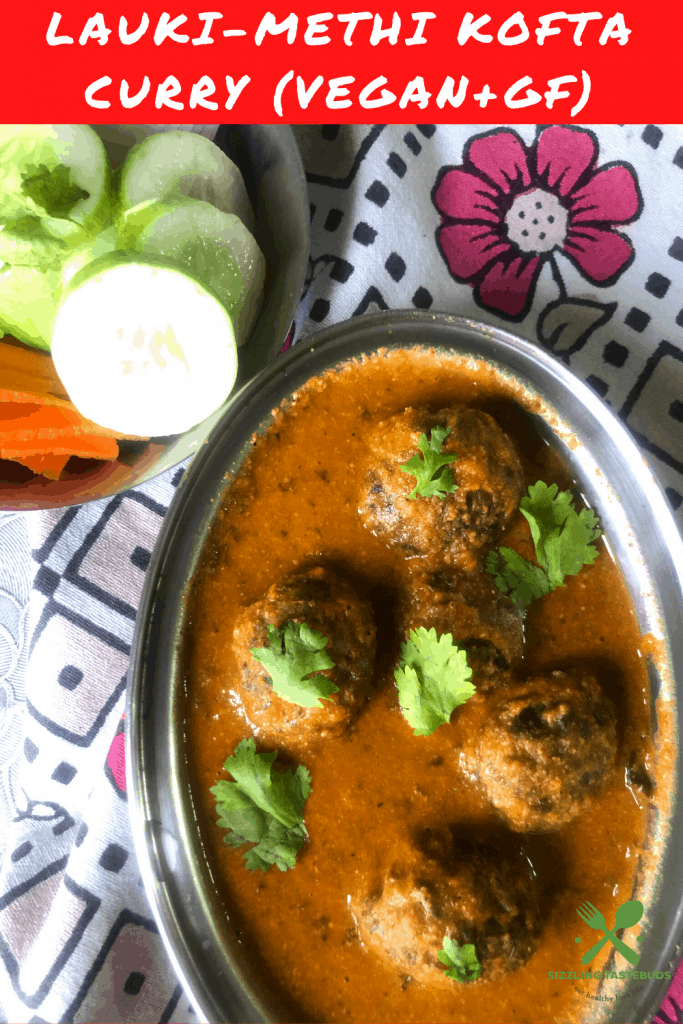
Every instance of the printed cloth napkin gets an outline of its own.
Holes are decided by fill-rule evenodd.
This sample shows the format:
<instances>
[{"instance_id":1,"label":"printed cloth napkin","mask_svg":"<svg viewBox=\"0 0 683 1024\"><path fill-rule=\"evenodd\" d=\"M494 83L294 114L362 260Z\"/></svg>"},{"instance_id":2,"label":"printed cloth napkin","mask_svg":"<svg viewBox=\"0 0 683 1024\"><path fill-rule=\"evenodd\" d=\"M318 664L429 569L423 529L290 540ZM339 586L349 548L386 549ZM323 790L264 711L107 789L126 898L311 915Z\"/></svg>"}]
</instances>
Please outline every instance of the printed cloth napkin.
<instances>
[{"instance_id":1,"label":"printed cloth napkin","mask_svg":"<svg viewBox=\"0 0 683 1024\"><path fill-rule=\"evenodd\" d=\"M304 294L286 348L323 326L370 311L405 307L449 311L511 329L555 354L592 387L632 431L678 515L683 501L683 125L531 126L303 126L296 130L309 180L312 247ZM184 467L180 467L123 495L63 511L0 516L0 1020L16 1022L190 1021L198 1017L173 974L142 886L131 837L126 796L123 717L127 670L134 620L152 547ZM683 975L679 972L655 1020L683 1022Z\"/></svg>"}]
</instances>

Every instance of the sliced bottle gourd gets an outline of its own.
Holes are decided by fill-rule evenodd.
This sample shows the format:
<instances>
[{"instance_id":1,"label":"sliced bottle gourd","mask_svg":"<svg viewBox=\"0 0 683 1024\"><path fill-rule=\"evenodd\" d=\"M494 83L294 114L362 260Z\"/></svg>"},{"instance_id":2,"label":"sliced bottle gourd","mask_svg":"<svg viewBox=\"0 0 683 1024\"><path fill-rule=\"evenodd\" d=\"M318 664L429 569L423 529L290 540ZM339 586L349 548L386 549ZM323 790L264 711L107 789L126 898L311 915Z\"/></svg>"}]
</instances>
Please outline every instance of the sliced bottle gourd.
<instances>
[{"instance_id":1,"label":"sliced bottle gourd","mask_svg":"<svg viewBox=\"0 0 683 1024\"><path fill-rule=\"evenodd\" d=\"M122 435L162 436L184 432L210 415L225 401L233 387L237 371L237 353L232 322L222 303L195 278L179 269L123 253L115 253L90 262L70 278L53 324L52 354L57 372L74 404L83 416Z\"/></svg>"},{"instance_id":2,"label":"sliced bottle gourd","mask_svg":"<svg viewBox=\"0 0 683 1024\"><path fill-rule=\"evenodd\" d=\"M81 243L90 233L99 231L111 215L111 186L110 167L102 142L88 125L0 125L0 328L32 346L49 350L53 320L58 302L62 266L72 247Z\"/></svg>"},{"instance_id":3,"label":"sliced bottle gourd","mask_svg":"<svg viewBox=\"0 0 683 1024\"><path fill-rule=\"evenodd\" d=\"M73 278L89 264L116 251L118 247L119 236L117 228L111 224L98 234L72 249L64 260L62 266L59 293L69 284Z\"/></svg>"},{"instance_id":4,"label":"sliced bottle gourd","mask_svg":"<svg viewBox=\"0 0 683 1024\"><path fill-rule=\"evenodd\" d=\"M52 270L42 271L30 266L7 266L0 267L0 333L4 332L34 347L49 351L52 326L57 307L56 296L59 292L61 276L59 271Z\"/></svg>"},{"instance_id":5,"label":"sliced bottle gourd","mask_svg":"<svg viewBox=\"0 0 683 1024\"><path fill-rule=\"evenodd\" d=\"M126 213L120 223L119 247L155 257L162 257L193 275L217 295L233 318L238 346L244 343L260 309L265 277L265 260L253 237L236 214L227 214L206 202L175 196L161 201L144 203Z\"/></svg>"},{"instance_id":6,"label":"sliced bottle gourd","mask_svg":"<svg viewBox=\"0 0 683 1024\"><path fill-rule=\"evenodd\" d=\"M120 180L120 206L121 213L146 201L176 195L205 201L225 213L234 213L251 232L254 227L254 217L241 173L235 164L213 142L198 134L181 130L176 130L153 135L132 148L121 169Z\"/></svg>"},{"instance_id":7,"label":"sliced bottle gourd","mask_svg":"<svg viewBox=\"0 0 683 1024\"><path fill-rule=\"evenodd\" d=\"M27 217L39 219L43 228L55 237L68 239L78 235L80 231L95 233L104 225L111 214L111 169L102 141L91 127L78 124L46 125L0 125L0 221L5 224Z\"/></svg>"}]
</instances>

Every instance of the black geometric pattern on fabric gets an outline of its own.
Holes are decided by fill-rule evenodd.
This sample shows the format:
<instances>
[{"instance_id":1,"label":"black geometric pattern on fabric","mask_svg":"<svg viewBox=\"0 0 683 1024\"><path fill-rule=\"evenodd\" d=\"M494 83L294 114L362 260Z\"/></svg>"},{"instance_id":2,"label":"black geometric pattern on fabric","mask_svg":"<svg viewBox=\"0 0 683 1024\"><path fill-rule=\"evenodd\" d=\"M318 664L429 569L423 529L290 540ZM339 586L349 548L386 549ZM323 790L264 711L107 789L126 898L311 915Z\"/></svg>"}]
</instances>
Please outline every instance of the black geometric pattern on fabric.
<instances>
[{"instance_id":1,"label":"black geometric pattern on fabric","mask_svg":"<svg viewBox=\"0 0 683 1024\"><path fill-rule=\"evenodd\" d=\"M362 315L368 309L370 305L374 303L382 310L390 308L379 291L375 286L371 286L367 291L354 311L353 310L352 316Z\"/></svg>"},{"instance_id":2,"label":"black geometric pattern on fabric","mask_svg":"<svg viewBox=\"0 0 683 1024\"><path fill-rule=\"evenodd\" d=\"M393 280L398 283L402 278L406 271L406 264L399 254L392 252L385 262L385 268Z\"/></svg>"},{"instance_id":3,"label":"black geometric pattern on fabric","mask_svg":"<svg viewBox=\"0 0 683 1024\"><path fill-rule=\"evenodd\" d=\"M10 948L0 933L0 954L11 981L14 992L29 1008L37 1008L42 1003L59 974L77 946L85 930L101 904L100 898L78 884L65 874L62 883L67 890L84 904L83 908L73 930L34 993L30 994L24 992L19 983L19 966ZM68 857L64 857L48 865L34 876L4 894L0 901L0 911L41 883L66 869Z\"/></svg>"},{"instance_id":4,"label":"black geometric pattern on fabric","mask_svg":"<svg viewBox=\"0 0 683 1024\"><path fill-rule=\"evenodd\" d=\"M82 670L72 665L65 665L60 671L58 677L58 683L67 690L72 691L82 682L84 676Z\"/></svg>"},{"instance_id":5,"label":"black geometric pattern on fabric","mask_svg":"<svg viewBox=\"0 0 683 1024\"><path fill-rule=\"evenodd\" d=\"M641 134L641 139L649 146L653 149L657 149L663 137L663 133L661 129L655 125L651 124L648 124Z\"/></svg>"},{"instance_id":6,"label":"black geometric pattern on fabric","mask_svg":"<svg viewBox=\"0 0 683 1024\"><path fill-rule=\"evenodd\" d=\"M364 139L358 149L348 174L342 178L337 178L311 173L306 174L307 181L312 184L319 184L341 189L347 189L354 180L362 162L387 125L375 125Z\"/></svg>"},{"instance_id":7,"label":"black geometric pattern on fabric","mask_svg":"<svg viewBox=\"0 0 683 1024\"><path fill-rule=\"evenodd\" d=\"M64 761L62 761L54 770L51 776L53 780L63 785L69 785L77 773L77 769L72 765Z\"/></svg>"},{"instance_id":8,"label":"black geometric pattern on fabric","mask_svg":"<svg viewBox=\"0 0 683 1024\"><path fill-rule=\"evenodd\" d=\"M16 863L28 855L33 850L33 845L30 841L25 841L12 852L11 857L11 862Z\"/></svg>"},{"instance_id":9,"label":"black geometric pattern on fabric","mask_svg":"<svg viewBox=\"0 0 683 1024\"><path fill-rule=\"evenodd\" d=\"M608 383L595 375L591 375L586 378L586 382L599 396L604 398L607 392L609 387Z\"/></svg>"},{"instance_id":10,"label":"black geometric pattern on fabric","mask_svg":"<svg viewBox=\"0 0 683 1024\"><path fill-rule=\"evenodd\" d=\"M25 811L18 811L14 820L18 822L23 820L44 821L56 821L57 823L53 828L53 832L59 827L60 823L68 820L71 824L67 827L71 827L73 820L67 810L59 804L53 801L35 800L29 800Z\"/></svg>"},{"instance_id":11,"label":"black geometric pattern on fabric","mask_svg":"<svg viewBox=\"0 0 683 1024\"><path fill-rule=\"evenodd\" d=\"M330 279L340 283L345 283L354 271L354 265L342 258L334 258L334 264L329 274Z\"/></svg>"},{"instance_id":12,"label":"black geometric pattern on fabric","mask_svg":"<svg viewBox=\"0 0 683 1024\"><path fill-rule=\"evenodd\" d=\"M668 251L668 255L678 261L683 261L683 238L676 236L673 241Z\"/></svg>"},{"instance_id":13,"label":"black geometric pattern on fabric","mask_svg":"<svg viewBox=\"0 0 683 1024\"><path fill-rule=\"evenodd\" d=\"M432 138L435 133L437 129L437 126L433 124L419 124L415 126L419 132L426 138L428 139Z\"/></svg>"},{"instance_id":14,"label":"black geometric pattern on fabric","mask_svg":"<svg viewBox=\"0 0 683 1024\"><path fill-rule=\"evenodd\" d=\"M177 488L181 481L184 473L184 469L177 470L172 479L171 483L174 488Z\"/></svg>"},{"instance_id":15,"label":"black geometric pattern on fabric","mask_svg":"<svg viewBox=\"0 0 683 1024\"><path fill-rule=\"evenodd\" d=\"M55 836L58 836L71 829L75 825L75 821L72 816L67 814L62 821L53 826L52 831Z\"/></svg>"},{"instance_id":16,"label":"black geometric pattern on fabric","mask_svg":"<svg viewBox=\"0 0 683 1024\"><path fill-rule=\"evenodd\" d=\"M309 313L309 318L318 324L323 321L329 313L330 305L330 301L319 297L314 302Z\"/></svg>"},{"instance_id":17,"label":"black geometric pattern on fabric","mask_svg":"<svg viewBox=\"0 0 683 1024\"><path fill-rule=\"evenodd\" d=\"M138 995L147 977L142 972L136 971L132 971L128 976L124 984L123 989L125 994L134 996Z\"/></svg>"},{"instance_id":18,"label":"black geometric pattern on fabric","mask_svg":"<svg viewBox=\"0 0 683 1024\"><path fill-rule=\"evenodd\" d=\"M32 556L37 563L41 564L47 559L54 548L78 514L79 510L79 506L74 506L66 511L60 519L55 525L43 544L41 548L32 551Z\"/></svg>"},{"instance_id":19,"label":"black geometric pattern on fabric","mask_svg":"<svg viewBox=\"0 0 683 1024\"><path fill-rule=\"evenodd\" d=\"M636 307L632 307L629 311L624 321L627 326L640 333L645 330L651 319L650 315Z\"/></svg>"},{"instance_id":20,"label":"black geometric pattern on fabric","mask_svg":"<svg viewBox=\"0 0 683 1024\"><path fill-rule=\"evenodd\" d=\"M679 400L674 400L669 407L669 415L678 422L683 422L683 403Z\"/></svg>"},{"instance_id":21,"label":"black geometric pattern on fabric","mask_svg":"<svg viewBox=\"0 0 683 1024\"><path fill-rule=\"evenodd\" d=\"M140 546L136 546L130 556L130 561L134 566L142 571L147 571L151 557L151 552L148 550Z\"/></svg>"},{"instance_id":22,"label":"black geometric pattern on fabric","mask_svg":"<svg viewBox=\"0 0 683 1024\"><path fill-rule=\"evenodd\" d=\"M343 211L336 208L329 209L325 222L324 229L329 232L333 232L337 230L342 221L344 215Z\"/></svg>"},{"instance_id":23,"label":"black geometric pattern on fabric","mask_svg":"<svg viewBox=\"0 0 683 1024\"><path fill-rule=\"evenodd\" d=\"M29 650L30 655L48 623L53 616L58 615L95 637L114 649L128 656L130 655L130 645L121 639L115 634L99 626L90 619L72 610L51 597L46 603L36 626Z\"/></svg>"},{"instance_id":24,"label":"black geometric pattern on fabric","mask_svg":"<svg viewBox=\"0 0 683 1024\"><path fill-rule=\"evenodd\" d=\"M88 826L84 821L80 826L75 840L75 846L79 848L82 844L88 833Z\"/></svg>"},{"instance_id":25,"label":"black geometric pattern on fabric","mask_svg":"<svg viewBox=\"0 0 683 1024\"><path fill-rule=\"evenodd\" d=\"M433 298L429 291L421 285L414 294L411 301L414 306L419 309L426 309L430 308L433 302Z\"/></svg>"},{"instance_id":26,"label":"black geometric pattern on fabric","mask_svg":"<svg viewBox=\"0 0 683 1024\"><path fill-rule=\"evenodd\" d=\"M361 221L356 224L353 233L353 239L361 245L366 246L373 244L377 236L377 231L365 222Z\"/></svg>"},{"instance_id":27,"label":"black geometric pattern on fabric","mask_svg":"<svg viewBox=\"0 0 683 1024\"><path fill-rule=\"evenodd\" d=\"M128 851L116 843L110 843L105 849L101 855L99 861L99 865L105 870L114 873L118 873L124 866L129 856Z\"/></svg>"},{"instance_id":28,"label":"black geometric pattern on fabric","mask_svg":"<svg viewBox=\"0 0 683 1024\"><path fill-rule=\"evenodd\" d=\"M384 207L390 197L389 190L380 180L376 179L365 192L365 197L374 204L380 208Z\"/></svg>"},{"instance_id":29,"label":"black geometric pattern on fabric","mask_svg":"<svg viewBox=\"0 0 683 1024\"><path fill-rule=\"evenodd\" d=\"M329 254L324 254L314 259L309 259L306 279L302 296L302 300L305 298L313 282L329 268L328 275L330 279L340 283L345 283L354 271L354 265L339 257Z\"/></svg>"},{"instance_id":30,"label":"black geometric pattern on fabric","mask_svg":"<svg viewBox=\"0 0 683 1024\"><path fill-rule=\"evenodd\" d=\"M670 279L659 273L653 272L649 276L645 285L646 291L658 298L663 298L666 294L671 283Z\"/></svg>"},{"instance_id":31,"label":"black geometric pattern on fabric","mask_svg":"<svg viewBox=\"0 0 683 1024\"><path fill-rule=\"evenodd\" d=\"M604 347L603 354L603 361L616 368L622 367L625 363L629 355L629 351L627 347L615 341L611 341Z\"/></svg>"},{"instance_id":32,"label":"black geometric pattern on fabric","mask_svg":"<svg viewBox=\"0 0 683 1024\"><path fill-rule=\"evenodd\" d=\"M24 741L24 756L29 763L33 762L39 753L39 749L35 743L27 736Z\"/></svg>"},{"instance_id":33,"label":"black geometric pattern on fabric","mask_svg":"<svg viewBox=\"0 0 683 1024\"><path fill-rule=\"evenodd\" d=\"M675 321L677 325L683 327L683 309L681 309L681 310L678 314Z\"/></svg>"},{"instance_id":34,"label":"black geometric pattern on fabric","mask_svg":"<svg viewBox=\"0 0 683 1024\"><path fill-rule=\"evenodd\" d=\"M399 178L403 178L407 170L407 165L403 159L396 153L392 151L389 155L386 162L389 167Z\"/></svg>"},{"instance_id":35,"label":"black geometric pattern on fabric","mask_svg":"<svg viewBox=\"0 0 683 1024\"><path fill-rule=\"evenodd\" d=\"M673 160L674 165L675 165L683 170L683 147L680 147L675 154Z\"/></svg>"},{"instance_id":36,"label":"black geometric pattern on fabric","mask_svg":"<svg viewBox=\"0 0 683 1024\"><path fill-rule=\"evenodd\" d=\"M626 399L619 413L620 418L625 422L640 445L655 455L663 462L683 475L683 461L665 450L659 445L649 440L643 433L632 428L628 422L630 416L638 399L662 360L667 357L671 357L679 363L683 364L683 352L667 341L662 341L653 354L648 358L642 371Z\"/></svg>"},{"instance_id":37,"label":"black geometric pattern on fabric","mask_svg":"<svg viewBox=\"0 0 683 1024\"><path fill-rule=\"evenodd\" d=\"M124 676L100 710L88 731L84 734L75 733L59 725L38 711L27 698L26 705L29 712L40 724L53 734L61 737L80 747L87 747L91 744L112 710L119 700L126 687L126 677ZM129 655L130 651L125 644L118 648ZM89 622L78 617L80 624ZM93 629L88 630L94 633Z\"/></svg>"},{"instance_id":38,"label":"black geometric pattern on fabric","mask_svg":"<svg viewBox=\"0 0 683 1024\"><path fill-rule=\"evenodd\" d=\"M34 587L38 592L47 597L51 597L57 588L61 579L60 575L46 565L40 565L36 573L34 580Z\"/></svg>"},{"instance_id":39,"label":"black geometric pattern on fabric","mask_svg":"<svg viewBox=\"0 0 683 1024\"><path fill-rule=\"evenodd\" d=\"M173 1014L182 994L182 988L179 983L174 990L172 995L159 1020L159 1024L167 1024ZM186 1011L193 1014L194 1011L189 1006Z\"/></svg>"},{"instance_id":40,"label":"black geometric pattern on fabric","mask_svg":"<svg viewBox=\"0 0 683 1024\"><path fill-rule=\"evenodd\" d=\"M665 488L665 493L673 510L677 511L683 502L683 497L672 487Z\"/></svg>"},{"instance_id":41,"label":"black geometric pattern on fabric","mask_svg":"<svg viewBox=\"0 0 683 1024\"><path fill-rule=\"evenodd\" d=\"M124 502L132 501L156 514L162 519L168 509L141 492L129 491L124 494L118 495L109 502L96 524L91 528L83 542L68 563L63 577L84 592L100 601L105 606L134 621L138 609L98 586L80 574L81 567L86 557L103 532L108 522Z\"/></svg>"},{"instance_id":42,"label":"black geometric pattern on fabric","mask_svg":"<svg viewBox=\"0 0 683 1024\"><path fill-rule=\"evenodd\" d=\"M137 925L154 934L158 934L158 928L153 920L146 918L127 909L123 909L120 913L112 926L106 939L74 998L61 1019L60 1024L69 1024L73 1019L102 967L120 932L129 924Z\"/></svg>"},{"instance_id":43,"label":"black geometric pattern on fabric","mask_svg":"<svg viewBox=\"0 0 683 1024\"><path fill-rule=\"evenodd\" d=\"M403 141L412 154L416 156L420 154L422 147L415 136L412 132L409 132L404 136Z\"/></svg>"}]
</instances>

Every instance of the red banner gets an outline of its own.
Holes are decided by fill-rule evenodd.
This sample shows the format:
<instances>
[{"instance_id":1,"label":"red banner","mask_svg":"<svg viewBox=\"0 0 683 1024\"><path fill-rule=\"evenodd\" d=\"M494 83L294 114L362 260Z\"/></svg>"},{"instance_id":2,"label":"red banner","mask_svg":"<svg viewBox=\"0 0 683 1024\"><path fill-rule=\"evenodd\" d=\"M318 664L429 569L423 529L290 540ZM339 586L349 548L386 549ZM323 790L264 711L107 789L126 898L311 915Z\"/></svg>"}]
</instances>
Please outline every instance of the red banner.
<instances>
[{"instance_id":1,"label":"red banner","mask_svg":"<svg viewBox=\"0 0 683 1024\"><path fill-rule=\"evenodd\" d=\"M6 76L1 100L4 122L257 122L326 123L430 121L447 122L668 122L681 116L679 48L683 32L683 4L650 7L637 0L601 0L599 11L573 2L559 12L553 3L521 0L510 3L486 0L380 3L363 12L354 9L364 5L271 0L243 5L189 2L134 4L94 0L90 3L36 0L30 7L17 3L6 6L3 16L6 70L15 65L13 76Z\"/></svg>"}]
</instances>

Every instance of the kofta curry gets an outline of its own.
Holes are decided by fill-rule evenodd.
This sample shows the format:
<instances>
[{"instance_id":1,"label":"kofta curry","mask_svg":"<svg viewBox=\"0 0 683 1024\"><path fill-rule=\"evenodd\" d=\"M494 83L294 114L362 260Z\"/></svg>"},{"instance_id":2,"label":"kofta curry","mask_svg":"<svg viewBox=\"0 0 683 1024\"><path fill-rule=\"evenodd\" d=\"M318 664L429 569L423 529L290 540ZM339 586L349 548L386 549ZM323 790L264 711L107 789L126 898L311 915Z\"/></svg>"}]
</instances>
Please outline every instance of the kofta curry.
<instances>
[{"instance_id":1,"label":"kofta curry","mask_svg":"<svg viewBox=\"0 0 683 1024\"><path fill-rule=\"evenodd\" d=\"M580 969L580 957L593 943L575 908L588 899L611 921L618 906L633 896L649 808L656 798L646 661L629 594L596 526L592 552L553 589L534 600L506 588L491 567L501 550L537 565L538 549L519 503L538 482L580 511L580 497L553 449L538 437L524 408L532 399L488 364L417 348L383 351L340 366L308 382L277 409L228 484L193 583L185 632L188 756L202 836L224 909L251 965L278 1005L278 1020L381 1022L562 1021L587 1017L585 996L555 976L560 969ZM293 847L270 867L247 853L257 834L217 826L214 793L237 777L239 757L257 763L296 795L303 822ZM459 672L457 693L428 727L420 717L426 705L405 696L398 683L421 643ZM276 659L297 642L308 651L297 678L321 693L293 703L277 684ZM605 948L590 965L600 971L610 954ZM583 989L594 994L601 982L587 980ZM588 510L581 522L597 524Z\"/></svg>"}]
</instances>

